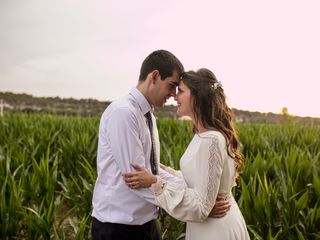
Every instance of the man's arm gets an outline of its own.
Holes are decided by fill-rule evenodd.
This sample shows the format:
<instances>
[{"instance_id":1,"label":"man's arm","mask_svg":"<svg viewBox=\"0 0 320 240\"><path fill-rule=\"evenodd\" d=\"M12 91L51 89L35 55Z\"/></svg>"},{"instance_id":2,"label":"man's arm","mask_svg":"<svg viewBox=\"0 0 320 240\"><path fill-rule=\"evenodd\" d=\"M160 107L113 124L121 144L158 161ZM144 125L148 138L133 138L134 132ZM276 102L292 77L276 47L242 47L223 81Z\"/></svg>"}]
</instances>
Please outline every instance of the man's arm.
<instances>
[{"instance_id":1,"label":"man's arm","mask_svg":"<svg viewBox=\"0 0 320 240\"><path fill-rule=\"evenodd\" d=\"M140 139L138 120L134 113L130 109L126 108L120 108L113 111L110 117L108 126L107 130L108 134L107 134L109 143L116 162L121 172L122 173L135 171L131 164L137 164L141 166L146 167L146 161L142 143ZM147 188L141 189L132 189L128 188L128 191L131 191L143 199L153 204L156 204L154 195L152 191Z\"/></svg>"},{"instance_id":2,"label":"man's arm","mask_svg":"<svg viewBox=\"0 0 320 240\"><path fill-rule=\"evenodd\" d=\"M220 218L225 216L230 209L231 206L228 200L227 200L223 197L218 195L216 199L216 200L215 204L208 217L213 218Z\"/></svg>"}]
</instances>

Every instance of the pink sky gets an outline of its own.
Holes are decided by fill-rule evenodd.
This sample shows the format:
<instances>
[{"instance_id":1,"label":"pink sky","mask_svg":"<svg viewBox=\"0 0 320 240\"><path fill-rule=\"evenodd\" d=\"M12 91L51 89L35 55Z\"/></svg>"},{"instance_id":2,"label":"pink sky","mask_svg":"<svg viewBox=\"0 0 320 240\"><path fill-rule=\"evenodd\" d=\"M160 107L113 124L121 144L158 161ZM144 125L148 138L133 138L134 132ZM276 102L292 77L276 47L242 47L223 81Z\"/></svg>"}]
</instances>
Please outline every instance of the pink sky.
<instances>
[{"instance_id":1,"label":"pink sky","mask_svg":"<svg viewBox=\"0 0 320 240\"><path fill-rule=\"evenodd\" d=\"M31 0L27 1L1 0L0 5L0 91L24 92L38 96L53 96L83 98L95 98L101 100L113 100L126 94L137 82L140 65L147 54L156 49L166 49L172 51L184 64L186 69L196 69L206 67L212 70L223 84L231 106L240 109L265 112L280 112L285 105L289 110L289 114L320 117L320 109L317 105L320 101L318 90L320 75L319 67L320 59L320 2L316 0L279 0L259 1L255 0L231 1L179 1L165 0L160 2L143 0L138 1L70 0Z\"/></svg>"}]
</instances>

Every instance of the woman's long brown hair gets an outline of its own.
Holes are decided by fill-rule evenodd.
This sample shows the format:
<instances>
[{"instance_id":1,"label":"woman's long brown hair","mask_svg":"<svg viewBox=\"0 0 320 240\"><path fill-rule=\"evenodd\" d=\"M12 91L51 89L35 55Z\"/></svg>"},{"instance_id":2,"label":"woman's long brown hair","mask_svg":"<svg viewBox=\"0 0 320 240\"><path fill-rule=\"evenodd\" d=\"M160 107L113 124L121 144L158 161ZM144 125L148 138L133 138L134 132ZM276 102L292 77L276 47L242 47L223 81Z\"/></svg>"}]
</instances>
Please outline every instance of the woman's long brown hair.
<instances>
[{"instance_id":1,"label":"woman's long brown hair","mask_svg":"<svg viewBox=\"0 0 320 240\"><path fill-rule=\"evenodd\" d=\"M231 108L229 108L226 102L226 97L222 87L213 73L207 69L203 68L194 73L194 71L184 72L181 76L182 82L190 89L192 98L192 104L194 112L195 121L196 123L200 122L204 128L217 130L223 134L227 142L227 154L235 160L237 173L240 173L244 162L244 158L240 151L240 143L238 134L233 124L233 114ZM194 124L194 132L197 132L196 126Z\"/></svg>"}]
</instances>

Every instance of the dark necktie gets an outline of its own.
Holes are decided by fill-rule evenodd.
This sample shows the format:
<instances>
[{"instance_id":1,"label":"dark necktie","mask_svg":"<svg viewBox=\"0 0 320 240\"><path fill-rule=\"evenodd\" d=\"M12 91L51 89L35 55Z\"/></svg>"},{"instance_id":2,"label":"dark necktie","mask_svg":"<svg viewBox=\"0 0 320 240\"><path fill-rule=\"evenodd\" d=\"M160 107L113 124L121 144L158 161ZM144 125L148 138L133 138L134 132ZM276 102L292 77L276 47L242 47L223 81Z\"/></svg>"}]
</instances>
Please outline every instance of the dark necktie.
<instances>
[{"instance_id":1,"label":"dark necktie","mask_svg":"<svg viewBox=\"0 0 320 240\"><path fill-rule=\"evenodd\" d=\"M145 115L150 132L152 146L151 144L151 148L150 161L151 166L151 170L154 175L157 175L158 173L157 165L155 155L154 141L152 128L153 128L151 113L149 112L148 111Z\"/></svg>"}]
</instances>

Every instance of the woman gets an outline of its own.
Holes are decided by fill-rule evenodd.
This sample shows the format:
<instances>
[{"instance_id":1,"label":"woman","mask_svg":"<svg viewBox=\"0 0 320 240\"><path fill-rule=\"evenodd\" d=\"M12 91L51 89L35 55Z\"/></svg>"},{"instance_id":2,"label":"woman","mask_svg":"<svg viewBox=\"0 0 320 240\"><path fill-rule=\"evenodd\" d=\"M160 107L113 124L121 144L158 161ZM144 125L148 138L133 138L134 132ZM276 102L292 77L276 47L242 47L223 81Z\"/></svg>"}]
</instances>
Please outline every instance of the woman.
<instances>
[{"instance_id":1,"label":"woman","mask_svg":"<svg viewBox=\"0 0 320 240\"><path fill-rule=\"evenodd\" d=\"M247 231L245 222L237 204L231 193L232 188L236 185L236 181L244 161L239 149L239 140L232 123L232 111L227 105L222 85L211 71L207 69L201 69L196 72L192 71L182 74L176 98L178 105L177 115L191 117L193 124L194 137L180 160L181 171L176 171L170 168L161 166L172 174L184 178L188 187L183 187L172 182L166 182L158 176L153 175L147 170L133 164L137 172L123 174L127 185L132 188L151 186L151 190L155 193L158 204L172 216L187 223L186 240L207 239L237 240L250 239ZM223 218L207 218L214 205L218 194L229 200L231 208Z\"/></svg>"}]
</instances>

